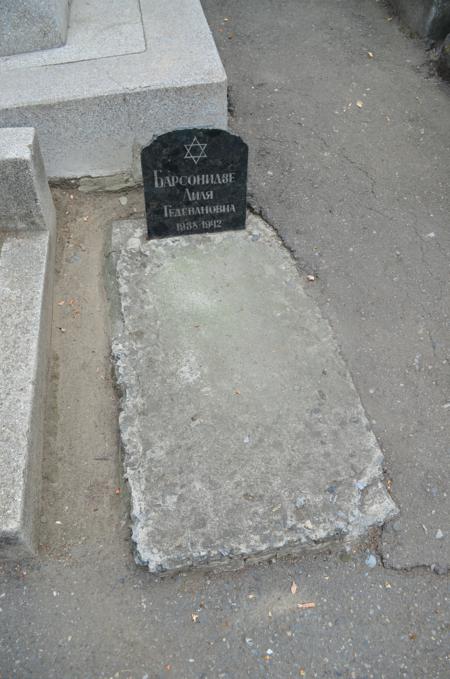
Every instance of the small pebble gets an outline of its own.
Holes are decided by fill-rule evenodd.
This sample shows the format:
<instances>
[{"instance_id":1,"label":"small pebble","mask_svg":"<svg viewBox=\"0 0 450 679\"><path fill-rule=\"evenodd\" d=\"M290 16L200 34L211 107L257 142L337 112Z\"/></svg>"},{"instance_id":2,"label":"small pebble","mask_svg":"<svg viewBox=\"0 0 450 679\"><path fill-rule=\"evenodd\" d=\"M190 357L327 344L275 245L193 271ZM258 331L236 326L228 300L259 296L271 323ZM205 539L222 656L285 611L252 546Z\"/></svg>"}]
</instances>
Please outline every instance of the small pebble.
<instances>
[{"instance_id":1,"label":"small pebble","mask_svg":"<svg viewBox=\"0 0 450 679\"><path fill-rule=\"evenodd\" d=\"M435 535L435 538L438 539L442 539L444 537L443 533L441 529L438 529Z\"/></svg>"},{"instance_id":2,"label":"small pebble","mask_svg":"<svg viewBox=\"0 0 450 679\"><path fill-rule=\"evenodd\" d=\"M375 556L376 555L370 554L366 557L365 564L370 568L374 568L377 564L377 560Z\"/></svg>"},{"instance_id":3,"label":"small pebble","mask_svg":"<svg viewBox=\"0 0 450 679\"><path fill-rule=\"evenodd\" d=\"M128 201L128 198L125 196L121 196L120 198L119 196L119 201L122 206L123 206L127 205Z\"/></svg>"}]
</instances>

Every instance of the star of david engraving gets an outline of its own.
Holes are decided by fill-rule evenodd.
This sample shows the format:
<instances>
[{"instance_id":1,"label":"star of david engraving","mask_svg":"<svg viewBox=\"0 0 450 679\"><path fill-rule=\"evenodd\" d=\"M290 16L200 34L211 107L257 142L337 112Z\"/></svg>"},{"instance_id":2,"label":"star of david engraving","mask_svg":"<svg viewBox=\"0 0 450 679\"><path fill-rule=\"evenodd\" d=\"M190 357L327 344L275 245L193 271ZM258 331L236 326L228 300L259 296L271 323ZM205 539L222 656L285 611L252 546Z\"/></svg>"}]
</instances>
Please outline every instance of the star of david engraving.
<instances>
[{"instance_id":1,"label":"star of david engraving","mask_svg":"<svg viewBox=\"0 0 450 679\"><path fill-rule=\"evenodd\" d=\"M186 150L185 159L192 159L197 166L199 160L203 158L207 158L205 151L207 143L203 144L199 143L196 135L190 145L184 145Z\"/></svg>"}]
</instances>

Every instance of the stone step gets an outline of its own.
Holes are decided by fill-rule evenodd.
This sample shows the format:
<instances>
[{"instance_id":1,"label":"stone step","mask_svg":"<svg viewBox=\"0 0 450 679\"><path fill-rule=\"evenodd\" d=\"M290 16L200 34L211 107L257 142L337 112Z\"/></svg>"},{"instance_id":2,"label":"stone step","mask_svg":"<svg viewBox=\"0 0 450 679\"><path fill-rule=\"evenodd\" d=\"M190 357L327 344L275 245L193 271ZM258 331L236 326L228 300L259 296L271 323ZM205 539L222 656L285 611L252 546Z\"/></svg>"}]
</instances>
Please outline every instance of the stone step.
<instances>
[{"instance_id":1,"label":"stone step","mask_svg":"<svg viewBox=\"0 0 450 679\"><path fill-rule=\"evenodd\" d=\"M37 129L48 174L51 178L94 176L130 179L137 182L141 177L139 150L157 134L182 127L227 127L227 89L226 76L199 0L95 0L73 0L66 44L61 48L0 58L0 126L32 126Z\"/></svg>"},{"instance_id":2,"label":"stone step","mask_svg":"<svg viewBox=\"0 0 450 679\"><path fill-rule=\"evenodd\" d=\"M118 384L122 394L120 424L125 470L131 493L132 532L137 560L154 572L168 572L199 566L236 567L248 560L258 560L278 554L292 554L341 540L358 540L396 513L396 508L385 488L382 471L383 457L329 326L305 292L295 264L274 233L262 220L250 215L246 231L147 241L144 221L117 222L113 227L109 280L113 315L113 350Z\"/></svg>"}]
</instances>

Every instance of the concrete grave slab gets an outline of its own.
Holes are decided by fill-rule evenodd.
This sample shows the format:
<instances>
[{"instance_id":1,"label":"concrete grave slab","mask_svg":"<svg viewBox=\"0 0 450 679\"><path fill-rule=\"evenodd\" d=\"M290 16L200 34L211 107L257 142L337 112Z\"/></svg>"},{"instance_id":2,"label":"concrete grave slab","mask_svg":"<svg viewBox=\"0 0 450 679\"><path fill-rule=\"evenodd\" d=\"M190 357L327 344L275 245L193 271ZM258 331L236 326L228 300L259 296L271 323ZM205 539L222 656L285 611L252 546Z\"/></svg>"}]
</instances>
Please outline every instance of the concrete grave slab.
<instances>
[{"instance_id":1,"label":"concrete grave slab","mask_svg":"<svg viewBox=\"0 0 450 679\"><path fill-rule=\"evenodd\" d=\"M1 5L0 38L0 55L8 55L27 52L61 46L66 39L69 10L69 0L2 0Z\"/></svg>"},{"instance_id":2,"label":"concrete grave slab","mask_svg":"<svg viewBox=\"0 0 450 679\"><path fill-rule=\"evenodd\" d=\"M174 571L195 566L238 566L245 560L299 552L342 539L356 540L394 515L397 509L383 486L382 455L328 325L304 290L293 261L272 230L261 220L250 215L247 231L146 241L144 221L117 222L113 227L111 289L113 316L113 350L118 384L122 393L120 423L125 471L130 486L133 536L137 560L153 572Z\"/></svg>"},{"instance_id":3,"label":"concrete grave slab","mask_svg":"<svg viewBox=\"0 0 450 679\"><path fill-rule=\"evenodd\" d=\"M225 74L199 0L145 0L99 1L94 7L83 0L75 0L66 47L42 53L0 59L0 126L32 126L37 129L48 174L51 178L124 176L138 182L141 176L139 150L157 134L182 127L227 127L227 83ZM114 23L111 5L122 20Z\"/></svg>"}]
</instances>

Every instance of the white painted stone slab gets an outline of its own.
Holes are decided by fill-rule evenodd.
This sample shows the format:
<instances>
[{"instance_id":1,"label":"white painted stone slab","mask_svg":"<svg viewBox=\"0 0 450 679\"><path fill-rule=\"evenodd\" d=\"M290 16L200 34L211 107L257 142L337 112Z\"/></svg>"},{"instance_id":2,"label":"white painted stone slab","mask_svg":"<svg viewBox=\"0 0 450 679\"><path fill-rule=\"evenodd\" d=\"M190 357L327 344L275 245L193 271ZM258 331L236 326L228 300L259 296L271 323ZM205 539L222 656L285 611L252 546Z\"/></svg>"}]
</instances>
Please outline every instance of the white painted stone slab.
<instances>
[{"instance_id":1,"label":"white painted stone slab","mask_svg":"<svg viewBox=\"0 0 450 679\"><path fill-rule=\"evenodd\" d=\"M69 27L66 43L57 49L51 49L0 58L0 71L68 63L141 52L146 48L139 0L72 0Z\"/></svg>"},{"instance_id":2,"label":"white painted stone slab","mask_svg":"<svg viewBox=\"0 0 450 679\"><path fill-rule=\"evenodd\" d=\"M276 554L292 554L344 539L357 540L397 512L383 482L383 457L327 323L306 293L291 256L262 220L250 216L247 231L146 241L143 221L119 222L114 225L111 251L115 269L112 276L113 348L118 385L122 393L120 423L125 469L131 492L132 527L137 560L153 572L174 571L195 566L238 566L247 559L260 559Z\"/></svg>"},{"instance_id":3,"label":"white painted stone slab","mask_svg":"<svg viewBox=\"0 0 450 679\"><path fill-rule=\"evenodd\" d=\"M32 126L37 129L48 175L52 178L123 175L139 180L141 175L139 154L142 146L148 144L153 136L180 127L227 127L227 85L226 76L199 0L141 0L140 5L146 47L144 51L63 63L30 66L26 68L0 68L0 126ZM134 49L141 50L142 42L139 36ZM132 21L128 27L132 32L139 29ZM124 0L126 7L132 0ZM125 42L130 47L128 37Z\"/></svg>"}]
</instances>

